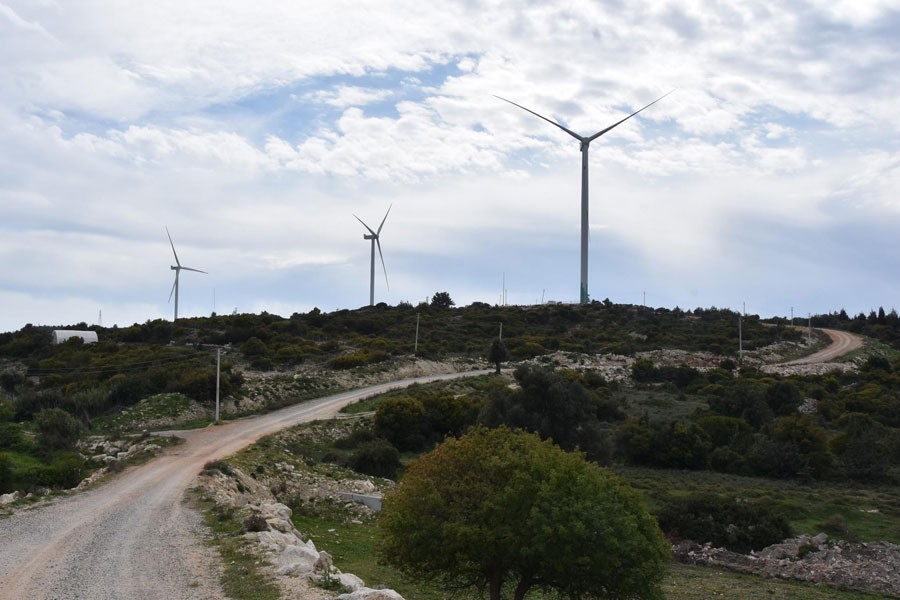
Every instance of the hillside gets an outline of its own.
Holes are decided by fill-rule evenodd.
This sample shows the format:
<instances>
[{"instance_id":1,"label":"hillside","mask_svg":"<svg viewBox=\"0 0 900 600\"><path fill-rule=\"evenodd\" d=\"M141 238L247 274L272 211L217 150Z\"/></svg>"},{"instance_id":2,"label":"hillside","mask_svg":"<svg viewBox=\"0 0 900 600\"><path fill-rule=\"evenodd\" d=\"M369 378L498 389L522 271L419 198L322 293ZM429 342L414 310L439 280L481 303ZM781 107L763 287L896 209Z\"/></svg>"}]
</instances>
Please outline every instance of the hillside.
<instances>
[{"instance_id":1,"label":"hillside","mask_svg":"<svg viewBox=\"0 0 900 600\"><path fill-rule=\"evenodd\" d=\"M106 439L177 425L197 426L210 422L216 391L216 350L224 350L220 386L224 417L271 410L335 392L408 376L486 368L488 349L501 332L514 373L447 387L414 387L353 410L379 414L391 406L406 407L397 414L420 415L385 430L385 418L359 421L359 437L316 451L303 459L366 474L373 466L355 462L363 440L379 440L405 460L473 424L504 424L536 430L566 448L581 448L591 459L612 467L643 491L669 534L748 550L775 538L721 538L715 529L697 534L692 523L675 520L702 493L725 511L708 519L735 519L729 496L751 498L751 507L769 506L770 511L749 513L750 523L769 522L777 535L825 530L836 539L900 541L888 532L900 530L896 493L900 460L900 381L895 348L872 340L840 364L819 366L816 374L771 367L809 354L827 343L826 336L747 316L741 322L743 354L738 354L738 314L720 309L668 310L597 303L585 306L494 307L381 306L326 314L315 311L284 318L269 314L220 316L169 323L157 321L125 328L94 328L101 342L87 345L75 340L52 346L49 328L31 327L0 336L0 492L38 493L71 487L96 468L112 469ZM877 513L861 513L847 489L872 490L864 504L877 506ZM828 505L800 499L804 486L818 486ZM880 326L876 317L869 330L890 342L888 316ZM802 486L787 496L767 490L788 484ZM399 462L389 476L403 472ZM518 402L527 410L510 411ZM676 472L678 485L666 479Z\"/></svg>"}]
</instances>

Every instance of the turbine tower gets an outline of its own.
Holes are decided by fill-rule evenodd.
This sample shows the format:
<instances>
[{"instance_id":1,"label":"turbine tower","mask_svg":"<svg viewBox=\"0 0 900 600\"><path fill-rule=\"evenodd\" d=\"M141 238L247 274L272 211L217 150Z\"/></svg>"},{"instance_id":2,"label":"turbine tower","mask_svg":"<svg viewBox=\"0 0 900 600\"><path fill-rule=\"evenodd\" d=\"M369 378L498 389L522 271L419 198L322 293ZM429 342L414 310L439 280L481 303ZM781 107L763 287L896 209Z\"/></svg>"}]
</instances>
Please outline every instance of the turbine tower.
<instances>
[{"instance_id":1,"label":"turbine tower","mask_svg":"<svg viewBox=\"0 0 900 600\"><path fill-rule=\"evenodd\" d=\"M374 305L375 268L375 248L377 243L379 258L380 256L384 272L386 284L389 290L389 285L380 242L380 233L388 215L393 205L391 204L376 232L374 231L364 222L360 218L354 214L354 216L370 233L363 236L365 240L371 240L370 282L370 306Z\"/></svg>"},{"instance_id":2,"label":"turbine tower","mask_svg":"<svg viewBox=\"0 0 900 600\"><path fill-rule=\"evenodd\" d=\"M589 208L588 181L589 177L588 168L588 150L591 142L654 104L671 93L671 91L661 97L612 125L590 136L582 136L556 122L512 101L499 96L495 97L514 105L554 125L579 141L582 155L581 220L581 256L580 279L580 303L585 304L589 301L588 288L588 278Z\"/></svg>"},{"instance_id":3,"label":"turbine tower","mask_svg":"<svg viewBox=\"0 0 900 600\"><path fill-rule=\"evenodd\" d=\"M175 271L175 278L172 290L170 293L169 301L171 302L173 294L175 299L174 306L174 315L173 322L177 321L178 315L179 285L179 279L180 271L184 270L208 274L207 272L192 268L181 266L170 234L166 226L166 231L175 257L176 265L170 268Z\"/></svg>"}]
</instances>

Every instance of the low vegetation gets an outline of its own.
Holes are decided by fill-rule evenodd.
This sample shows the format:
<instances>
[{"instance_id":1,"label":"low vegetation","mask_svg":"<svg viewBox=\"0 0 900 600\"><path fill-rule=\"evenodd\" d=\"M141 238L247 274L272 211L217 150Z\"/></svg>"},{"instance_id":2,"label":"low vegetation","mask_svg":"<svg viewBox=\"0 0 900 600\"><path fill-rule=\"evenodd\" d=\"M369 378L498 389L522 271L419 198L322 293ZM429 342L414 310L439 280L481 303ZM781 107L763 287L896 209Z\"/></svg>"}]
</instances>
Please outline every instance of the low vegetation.
<instances>
[{"instance_id":1,"label":"low vegetation","mask_svg":"<svg viewBox=\"0 0 900 600\"><path fill-rule=\"evenodd\" d=\"M476 427L525 429L611 469L639 490L671 539L690 537L746 552L787 534L826 532L840 539L900 541L900 492L900 320L894 310L849 317L844 311L812 317L812 325L849 330L877 339L851 358L857 368L816 375L774 375L738 359L737 313L722 309L668 310L596 302L585 306L498 307L480 303L457 309L447 293L438 293L429 304L369 307L326 314L316 310L284 318L272 314L220 316L110 328L74 326L97 331L101 342L87 346L77 339L52 346L48 328L30 326L0 336L0 493L71 488L96 466L86 456L84 438L102 433L124 435L165 423L192 426L208 423L215 398L215 346L228 347L222 366L221 397L236 413L265 410L333 392L409 359L418 342L418 359L469 358L495 367L508 360L516 365L512 373L457 382L407 388L349 408L358 417L337 436L293 441L287 451L338 471L399 480L421 454ZM796 357L806 336L782 319L765 323L751 315L742 321L744 351ZM592 368L589 360L560 366L559 356L627 356L628 371L622 376ZM665 349L705 353L705 363L686 364L641 353ZM697 571L678 567L663 585L668 597L677 597L678 579L689 581ZM297 520L313 531L327 515L298 505ZM404 581L395 570L374 580ZM442 597L417 590L415 598ZM503 323L503 344L496 334Z\"/></svg>"}]
</instances>

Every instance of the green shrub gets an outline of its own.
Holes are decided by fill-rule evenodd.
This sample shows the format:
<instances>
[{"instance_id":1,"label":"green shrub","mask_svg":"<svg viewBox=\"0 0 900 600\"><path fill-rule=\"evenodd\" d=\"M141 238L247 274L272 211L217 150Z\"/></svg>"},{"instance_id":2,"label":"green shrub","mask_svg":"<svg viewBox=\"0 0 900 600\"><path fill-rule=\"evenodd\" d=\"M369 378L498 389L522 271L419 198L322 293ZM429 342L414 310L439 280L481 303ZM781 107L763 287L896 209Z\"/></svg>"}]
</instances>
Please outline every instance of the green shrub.
<instances>
[{"instance_id":1,"label":"green shrub","mask_svg":"<svg viewBox=\"0 0 900 600\"><path fill-rule=\"evenodd\" d=\"M742 499L709 494L695 494L682 498L669 498L657 515L661 527L672 540L689 539L699 543L710 543L715 546L743 553L761 549L791 536L791 529L785 516L775 507L750 502Z\"/></svg>"},{"instance_id":2,"label":"green shrub","mask_svg":"<svg viewBox=\"0 0 900 600\"><path fill-rule=\"evenodd\" d=\"M12 485L13 481L11 460L4 453L0 452L0 494L4 494L12 491L13 489Z\"/></svg>"},{"instance_id":3,"label":"green shrub","mask_svg":"<svg viewBox=\"0 0 900 600\"><path fill-rule=\"evenodd\" d=\"M58 450L74 448L82 433L82 425L77 419L60 408L44 409L35 415L34 421L38 434L38 442L45 448L52 450Z\"/></svg>"},{"instance_id":4,"label":"green shrub","mask_svg":"<svg viewBox=\"0 0 900 600\"><path fill-rule=\"evenodd\" d=\"M0 422L0 451L9 450L20 452L27 452L30 448L31 444L29 444L24 435L21 425L9 422Z\"/></svg>"},{"instance_id":5,"label":"green shrub","mask_svg":"<svg viewBox=\"0 0 900 600\"><path fill-rule=\"evenodd\" d=\"M365 427L360 427L341 438L334 441L334 446L343 449L355 449L366 443L372 442L379 438L372 429Z\"/></svg>"},{"instance_id":6,"label":"green shrub","mask_svg":"<svg viewBox=\"0 0 900 600\"><path fill-rule=\"evenodd\" d=\"M348 369L375 363L383 362L389 359L390 355L386 352L382 350L367 350L359 350L355 352L334 357L329 363L332 368L337 369Z\"/></svg>"},{"instance_id":7,"label":"green shrub","mask_svg":"<svg viewBox=\"0 0 900 600\"><path fill-rule=\"evenodd\" d=\"M387 398L378 407L374 419L376 433L390 442L398 449L402 451L409 451L420 450L425 446L428 423L424 404L417 399L409 397Z\"/></svg>"},{"instance_id":8,"label":"green shrub","mask_svg":"<svg viewBox=\"0 0 900 600\"><path fill-rule=\"evenodd\" d=\"M63 489L73 488L79 484L87 471L83 458L76 451L61 451L54 454L49 464L30 468L26 474L25 479L32 485Z\"/></svg>"},{"instance_id":9,"label":"green shrub","mask_svg":"<svg viewBox=\"0 0 900 600\"><path fill-rule=\"evenodd\" d=\"M636 381L642 383L647 383L657 381L659 372L653 361L648 358L639 358L633 363L631 368L632 378Z\"/></svg>"},{"instance_id":10,"label":"green shrub","mask_svg":"<svg viewBox=\"0 0 900 600\"><path fill-rule=\"evenodd\" d=\"M354 470L364 474L390 479L395 479L401 466L398 449L385 440L376 440L361 445L351 456L350 465Z\"/></svg>"}]
</instances>

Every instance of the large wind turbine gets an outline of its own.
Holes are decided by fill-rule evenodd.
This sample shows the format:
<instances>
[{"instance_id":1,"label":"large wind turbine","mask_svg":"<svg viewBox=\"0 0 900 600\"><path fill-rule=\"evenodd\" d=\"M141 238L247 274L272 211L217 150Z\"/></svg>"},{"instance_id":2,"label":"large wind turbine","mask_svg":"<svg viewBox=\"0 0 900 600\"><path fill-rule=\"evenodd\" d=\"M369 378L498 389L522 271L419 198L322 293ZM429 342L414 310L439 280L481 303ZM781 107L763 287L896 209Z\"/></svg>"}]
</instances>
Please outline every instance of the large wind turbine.
<instances>
[{"instance_id":1,"label":"large wind turbine","mask_svg":"<svg viewBox=\"0 0 900 600\"><path fill-rule=\"evenodd\" d=\"M170 234L166 226L166 231L175 257L176 265L170 268L175 271L175 278L172 290L170 293L169 301L171 301L174 293L174 317L173 322L177 321L178 315L179 285L179 279L180 271L183 270L208 274L207 272L192 268L181 266Z\"/></svg>"},{"instance_id":2,"label":"large wind turbine","mask_svg":"<svg viewBox=\"0 0 900 600\"><path fill-rule=\"evenodd\" d=\"M582 183L581 206L581 262L580 285L580 301L583 305L589 301L588 290L588 278L589 208L588 181L589 177L588 168L588 150L591 142L657 102L672 92L668 93L610 126L588 137L582 136L574 132L560 124L516 103L499 96L495 97L514 105L554 125L579 141L582 155Z\"/></svg>"},{"instance_id":3,"label":"large wind turbine","mask_svg":"<svg viewBox=\"0 0 900 600\"><path fill-rule=\"evenodd\" d=\"M380 256L384 272L386 283L389 290L389 285L387 275L380 243L380 233L388 215L393 205L391 204L376 232L374 231L364 222L360 218L354 214L354 217L371 233L363 235L365 240L371 240L371 253L370 276L370 306L374 305L375 268L375 248L377 243L379 257Z\"/></svg>"}]
</instances>

